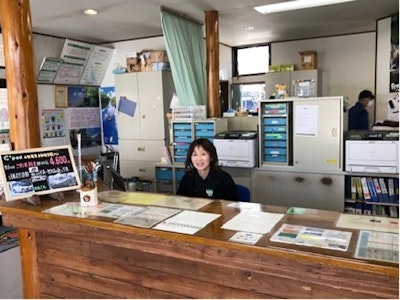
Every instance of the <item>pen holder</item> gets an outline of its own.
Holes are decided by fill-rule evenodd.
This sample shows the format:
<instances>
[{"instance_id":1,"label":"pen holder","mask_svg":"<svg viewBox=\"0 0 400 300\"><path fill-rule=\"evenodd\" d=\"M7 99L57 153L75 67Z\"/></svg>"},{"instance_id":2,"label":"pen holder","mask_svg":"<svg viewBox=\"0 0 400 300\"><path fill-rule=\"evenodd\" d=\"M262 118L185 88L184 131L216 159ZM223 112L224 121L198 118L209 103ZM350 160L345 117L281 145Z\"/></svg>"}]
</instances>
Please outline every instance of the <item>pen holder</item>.
<instances>
[{"instance_id":1,"label":"pen holder","mask_svg":"<svg viewBox=\"0 0 400 300\"><path fill-rule=\"evenodd\" d=\"M94 187L92 187L82 186L80 190L80 202L81 206L93 206L98 205L98 196L97 187L95 184Z\"/></svg>"}]
</instances>

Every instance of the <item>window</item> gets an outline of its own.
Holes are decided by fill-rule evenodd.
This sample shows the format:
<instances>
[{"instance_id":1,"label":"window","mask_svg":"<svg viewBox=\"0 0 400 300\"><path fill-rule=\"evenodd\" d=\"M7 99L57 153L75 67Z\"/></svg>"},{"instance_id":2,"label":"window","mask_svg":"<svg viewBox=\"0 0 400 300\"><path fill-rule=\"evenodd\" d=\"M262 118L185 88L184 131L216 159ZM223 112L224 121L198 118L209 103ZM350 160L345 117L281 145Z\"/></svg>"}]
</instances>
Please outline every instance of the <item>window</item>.
<instances>
[{"instance_id":1,"label":"window","mask_svg":"<svg viewBox=\"0 0 400 300\"><path fill-rule=\"evenodd\" d=\"M233 58L234 64L233 68L234 72L233 76L252 75L256 74L260 74L268 72L270 56L269 53L269 45L262 45L258 46L253 46L242 48L233 48Z\"/></svg>"},{"instance_id":2,"label":"window","mask_svg":"<svg viewBox=\"0 0 400 300\"><path fill-rule=\"evenodd\" d=\"M257 113L260 101L265 99L265 83L250 83L246 84L232 84L232 108L238 111L248 111L251 113Z\"/></svg>"}]
</instances>

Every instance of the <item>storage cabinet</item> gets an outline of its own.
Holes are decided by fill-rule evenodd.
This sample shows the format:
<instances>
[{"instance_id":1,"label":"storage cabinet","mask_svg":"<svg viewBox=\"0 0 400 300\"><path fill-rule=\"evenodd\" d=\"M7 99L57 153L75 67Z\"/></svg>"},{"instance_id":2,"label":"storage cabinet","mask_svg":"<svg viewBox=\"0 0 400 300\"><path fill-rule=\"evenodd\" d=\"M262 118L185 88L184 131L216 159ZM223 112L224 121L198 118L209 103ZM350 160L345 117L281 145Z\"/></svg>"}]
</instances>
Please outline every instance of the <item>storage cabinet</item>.
<instances>
[{"instance_id":1,"label":"storage cabinet","mask_svg":"<svg viewBox=\"0 0 400 300\"><path fill-rule=\"evenodd\" d=\"M167 164L159 163L155 165L156 179L156 192L161 193L172 194L176 194L179 186L179 182L185 173L185 169L183 164L165 165Z\"/></svg>"},{"instance_id":2,"label":"storage cabinet","mask_svg":"<svg viewBox=\"0 0 400 300\"><path fill-rule=\"evenodd\" d=\"M343 125L344 113L343 108L344 102L343 97L315 97L313 98L292 98L263 100L260 104L260 117L259 152L260 167L252 171L252 195L262 195L262 199L251 197L254 201L272 205L287 205L311 208L344 211L343 199L344 183L343 160Z\"/></svg>"},{"instance_id":3,"label":"storage cabinet","mask_svg":"<svg viewBox=\"0 0 400 300\"><path fill-rule=\"evenodd\" d=\"M260 106L260 142L260 165L267 167L272 165L290 166L294 171L298 170L322 172L343 172L343 152L344 144L343 140L344 98L339 97L297 98L291 98L261 101Z\"/></svg>"},{"instance_id":4,"label":"storage cabinet","mask_svg":"<svg viewBox=\"0 0 400 300\"><path fill-rule=\"evenodd\" d=\"M118 111L117 122L119 136L120 170L122 176L127 177L135 176L153 180L155 179L155 173L154 164L160 161L161 155L161 147L169 144L169 130L168 121L166 117L174 90L173 80L170 72L164 71L155 71L151 72L140 72L120 74L116 75L115 80L115 87Z\"/></svg>"},{"instance_id":5,"label":"storage cabinet","mask_svg":"<svg viewBox=\"0 0 400 300\"><path fill-rule=\"evenodd\" d=\"M344 175L332 173L306 172L290 170L282 170L282 168L268 169L256 168L252 170L251 185L252 202L257 202L268 205L289 206L293 206L316 209L320 209L338 211L344 211L343 195L344 187Z\"/></svg>"},{"instance_id":6,"label":"storage cabinet","mask_svg":"<svg viewBox=\"0 0 400 300\"><path fill-rule=\"evenodd\" d=\"M350 213L383 216L398 218L399 216L399 179L398 174L370 173L364 173L346 172L345 191L345 211Z\"/></svg>"},{"instance_id":7,"label":"storage cabinet","mask_svg":"<svg viewBox=\"0 0 400 300\"><path fill-rule=\"evenodd\" d=\"M218 133L225 131L227 131L228 125L227 119L219 118L210 118L205 120L185 121L172 121L173 159L175 163L182 163L186 160L187 152L191 142L196 139L201 138L206 138L213 142L214 142L214 136Z\"/></svg>"},{"instance_id":8,"label":"storage cabinet","mask_svg":"<svg viewBox=\"0 0 400 300\"><path fill-rule=\"evenodd\" d=\"M346 211L351 213L394 217L398 219L399 213L399 131L373 131L349 131L346 136L345 168L346 172L345 205Z\"/></svg>"}]
</instances>

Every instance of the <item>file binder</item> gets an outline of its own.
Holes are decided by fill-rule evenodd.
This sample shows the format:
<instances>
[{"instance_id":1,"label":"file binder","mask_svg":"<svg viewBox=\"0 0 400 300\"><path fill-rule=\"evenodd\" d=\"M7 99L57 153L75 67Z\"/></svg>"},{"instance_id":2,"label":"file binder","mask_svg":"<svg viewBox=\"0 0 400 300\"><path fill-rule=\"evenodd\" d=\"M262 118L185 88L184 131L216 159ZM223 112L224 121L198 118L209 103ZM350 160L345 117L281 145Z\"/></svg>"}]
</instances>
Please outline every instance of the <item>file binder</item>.
<instances>
[{"instance_id":1,"label":"file binder","mask_svg":"<svg viewBox=\"0 0 400 300\"><path fill-rule=\"evenodd\" d=\"M373 181L375 189L377 194L378 200L380 202L384 202L382 194L382 192L381 188L379 184L378 178L373 178Z\"/></svg>"},{"instance_id":2,"label":"file binder","mask_svg":"<svg viewBox=\"0 0 400 300\"><path fill-rule=\"evenodd\" d=\"M388 192L384 178L379 178L379 183L381 188L383 200L383 202L389 203L389 199Z\"/></svg>"}]
</instances>

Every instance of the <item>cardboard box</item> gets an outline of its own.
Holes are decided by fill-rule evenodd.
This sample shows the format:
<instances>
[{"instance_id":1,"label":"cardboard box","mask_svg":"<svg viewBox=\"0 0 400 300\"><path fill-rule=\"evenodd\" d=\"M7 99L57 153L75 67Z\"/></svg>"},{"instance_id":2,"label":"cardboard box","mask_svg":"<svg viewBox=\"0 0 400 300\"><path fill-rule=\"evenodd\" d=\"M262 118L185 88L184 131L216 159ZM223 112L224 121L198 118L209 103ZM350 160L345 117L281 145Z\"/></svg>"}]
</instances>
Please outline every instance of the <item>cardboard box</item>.
<instances>
[{"instance_id":1,"label":"cardboard box","mask_svg":"<svg viewBox=\"0 0 400 300\"><path fill-rule=\"evenodd\" d=\"M298 53L301 55L301 68L304 69L317 69L317 53L314 51L303 51Z\"/></svg>"}]
</instances>

